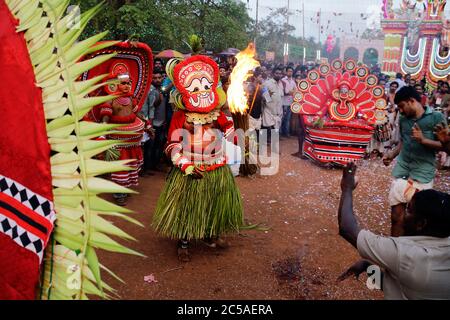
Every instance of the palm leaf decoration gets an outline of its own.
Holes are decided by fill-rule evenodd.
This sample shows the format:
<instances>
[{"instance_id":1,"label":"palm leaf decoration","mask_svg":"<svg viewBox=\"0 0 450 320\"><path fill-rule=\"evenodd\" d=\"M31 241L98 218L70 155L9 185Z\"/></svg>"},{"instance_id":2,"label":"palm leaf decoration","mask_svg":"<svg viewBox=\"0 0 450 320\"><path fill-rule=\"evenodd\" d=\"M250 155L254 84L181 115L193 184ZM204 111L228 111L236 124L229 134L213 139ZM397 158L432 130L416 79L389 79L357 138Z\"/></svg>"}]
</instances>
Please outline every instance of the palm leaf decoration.
<instances>
[{"instance_id":1,"label":"palm leaf decoration","mask_svg":"<svg viewBox=\"0 0 450 320\"><path fill-rule=\"evenodd\" d=\"M100 49L96 43L105 36L105 32L82 41L77 41L89 21L100 9L100 5L82 13L75 28L71 26L77 12L73 10L65 15L69 0L6 0L9 9L19 21L18 32L24 32L31 61L34 67L37 85L42 89L42 97L47 124L46 129L53 154L51 159L54 201L57 218L52 238L47 247L45 257L39 298L44 299L87 299L91 294L106 298L116 297L116 291L101 280L101 269L120 279L98 261L95 249L102 249L114 252L141 255L113 240L112 236L127 240L136 240L104 218L110 216L122 218L132 223L142 226L138 221L127 216L131 211L113 204L99 197L99 193L129 193L133 192L114 183L96 176L102 174L129 169L126 161L99 161L92 157L117 145L115 141L97 141L92 139L112 132L117 125L93 123L82 121L83 116L95 105L111 100L113 96L87 97L88 93L103 85L101 76L85 81L77 80L83 72L109 59L113 55L106 55L79 62L80 58L90 52ZM106 42L100 46L112 45L116 42Z\"/></svg>"},{"instance_id":2,"label":"palm leaf decoration","mask_svg":"<svg viewBox=\"0 0 450 320\"><path fill-rule=\"evenodd\" d=\"M188 41L184 41L185 43L189 48L192 53L192 54L196 55L201 53L204 49L204 41L202 38L197 35L193 34L194 35L189 36Z\"/></svg>"}]
</instances>

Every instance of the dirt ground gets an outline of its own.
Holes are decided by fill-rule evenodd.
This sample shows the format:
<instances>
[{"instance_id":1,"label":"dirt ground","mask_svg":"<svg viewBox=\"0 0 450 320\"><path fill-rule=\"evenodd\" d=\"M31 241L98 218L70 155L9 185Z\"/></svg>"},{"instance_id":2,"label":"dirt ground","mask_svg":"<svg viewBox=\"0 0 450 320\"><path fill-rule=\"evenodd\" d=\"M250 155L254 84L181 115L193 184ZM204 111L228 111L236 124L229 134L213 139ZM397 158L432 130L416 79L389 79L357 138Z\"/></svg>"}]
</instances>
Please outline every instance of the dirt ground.
<instances>
[{"instance_id":1,"label":"dirt ground","mask_svg":"<svg viewBox=\"0 0 450 320\"><path fill-rule=\"evenodd\" d=\"M238 235L231 235L226 238L231 244L230 248L223 250L210 248L200 242L193 245L191 262L182 264L177 259L175 242L157 236L150 226L154 209L165 178L164 172L140 179L140 186L136 189L140 194L131 197L128 207L136 212L133 216L144 224L144 229L119 220L117 224L137 239L138 243L128 242L128 246L146 255L146 258L103 252L99 254L102 262L124 280L123 284L105 274L104 279L117 290L122 299L350 299L383 299L383 293L370 290L365 285L366 277L336 282L336 277L359 258L356 250L338 235L337 216L340 193L341 170L320 168L309 161L296 158L290 155L298 150L296 138L281 141L280 171L275 175L236 179L244 200L245 220L250 223L259 223L269 229L245 231ZM358 170L359 182L354 199L355 211L362 226L374 232L387 235L390 231L389 208L387 198L392 167L384 167L380 160L364 161ZM435 188L442 191L450 192L450 171L440 171ZM157 282L146 283L143 278L152 273Z\"/></svg>"}]
</instances>

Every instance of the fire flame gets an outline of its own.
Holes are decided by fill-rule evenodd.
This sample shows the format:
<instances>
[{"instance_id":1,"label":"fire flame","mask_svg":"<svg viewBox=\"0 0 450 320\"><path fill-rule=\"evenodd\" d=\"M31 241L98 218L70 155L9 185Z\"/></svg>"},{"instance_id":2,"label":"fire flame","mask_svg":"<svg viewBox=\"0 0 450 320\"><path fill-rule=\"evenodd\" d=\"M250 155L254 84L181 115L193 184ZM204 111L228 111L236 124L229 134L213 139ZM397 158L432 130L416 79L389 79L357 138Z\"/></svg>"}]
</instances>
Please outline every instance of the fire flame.
<instances>
[{"instance_id":1,"label":"fire flame","mask_svg":"<svg viewBox=\"0 0 450 320\"><path fill-rule=\"evenodd\" d=\"M230 110L233 113L239 113L243 114L248 110L247 97L244 88L244 83L248 78L250 76L249 71L252 70L260 65L258 61L254 59L255 53L256 52L254 44L250 43L246 49L240 52L236 55L237 63L232 72L230 77L231 81L227 93L227 99Z\"/></svg>"}]
</instances>

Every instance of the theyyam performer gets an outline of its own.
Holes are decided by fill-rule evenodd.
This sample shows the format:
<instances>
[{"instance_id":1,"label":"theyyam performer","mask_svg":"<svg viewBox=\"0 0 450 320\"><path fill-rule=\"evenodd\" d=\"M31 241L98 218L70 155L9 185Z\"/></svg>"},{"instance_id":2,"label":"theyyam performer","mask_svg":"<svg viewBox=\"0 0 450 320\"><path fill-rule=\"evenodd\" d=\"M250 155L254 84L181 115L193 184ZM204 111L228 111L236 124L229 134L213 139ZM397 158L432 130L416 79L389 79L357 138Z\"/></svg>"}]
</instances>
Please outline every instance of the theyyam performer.
<instances>
[{"instance_id":1,"label":"theyyam performer","mask_svg":"<svg viewBox=\"0 0 450 320\"><path fill-rule=\"evenodd\" d=\"M122 125L115 128L115 132L110 134L104 138L117 141L121 143L115 147L115 153L109 153L114 160L130 160L129 165L131 170L111 173L111 180L124 187L138 186L138 175L143 163L143 156L141 142L144 131L151 129L151 123L139 114L148 92L150 88L153 64L152 51L146 44L137 42L120 42L116 44L89 54L84 58L91 58L113 53L117 54L113 58L86 72L82 76L83 80L88 80L107 72L107 84L103 87L91 94L91 96L100 95L116 95L115 99L94 107L87 116L89 120L104 123L117 124ZM124 193L115 193L114 197L118 205L126 205L128 195Z\"/></svg>"},{"instance_id":2,"label":"theyyam performer","mask_svg":"<svg viewBox=\"0 0 450 320\"><path fill-rule=\"evenodd\" d=\"M234 130L232 119L224 114L221 108L226 103L226 95L219 83L219 69L216 62L204 55L194 55L184 60L174 58L167 63L166 71L175 86L170 95L177 110L174 114L170 125L165 153L172 161L174 166L168 175L166 183L157 204L153 225L160 234L178 240L178 257L182 262L190 261L189 244L191 240L203 240L212 245L223 247L226 243L220 236L227 232L239 231L243 224L243 212L240 194L226 159L223 148L224 139L232 139Z\"/></svg>"}]
</instances>

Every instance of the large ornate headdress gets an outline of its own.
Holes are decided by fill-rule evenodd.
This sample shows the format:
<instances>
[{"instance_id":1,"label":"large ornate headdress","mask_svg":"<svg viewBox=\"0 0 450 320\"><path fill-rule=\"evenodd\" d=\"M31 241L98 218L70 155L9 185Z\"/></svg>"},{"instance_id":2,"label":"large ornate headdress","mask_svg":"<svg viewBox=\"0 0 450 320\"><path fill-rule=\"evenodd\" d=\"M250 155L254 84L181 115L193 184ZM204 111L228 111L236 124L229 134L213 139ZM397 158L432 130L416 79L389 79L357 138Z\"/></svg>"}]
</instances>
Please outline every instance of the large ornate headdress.
<instances>
[{"instance_id":1,"label":"large ornate headdress","mask_svg":"<svg viewBox=\"0 0 450 320\"><path fill-rule=\"evenodd\" d=\"M112 58L93 68L87 71L82 74L82 80L89 80L101 75L108 74L105 80L117 80L111 81L103 87L107 94L118 94L117 82L128 76L131 81L131 94L134 99L136 104L133 112L138 112L144 103L150 89L153 70L153 57L151 48L144 43L119 42L105 48L100 48L109 42L101 42L96 44L100 49L88 54L83 57L83 60L114 54ZM93 96L98 95L103 95L102 88L100 88L89 95Z\"/></svg>"},{"instance_id":2,"label":"large ornate headdress","mask_svg":"<svg viewBox=\"0 0 450 320\"><path fill-rule=\"evenodd\" d=\"M352 60L348 60L344 63L338 59L333 61L331 65L326 64L322 64L317 70L313 70L308 73L307 79L300 81L297 87L297 91L294 95L294 102L291 107L293 112L305 115L308 123L312 124L319 119L329 124L369 129L376 124L380 124L386 122L386 103L384 99L384 88L377 85L378 81L377 77L369 73L368 68L363 65L359 66Z\"/></svg>"},{"instance_id":3,"label":"large ornate headdress","mask_svg":"<svg viewBox=\"0 0 450 320\"><path fill-rule=\"evenodd\" d=\"M213 110L222 106L226 102L226 97L225 93L219 84L219 69L217 63L209 57L201 55L195 55L184 60L176 58L169 61L166 66L166 71L170 79L174 83L175 88L171 93L174 103L177 108L197 113L208 113Z\"/></svg>"},{"instance_id":4,"label":"large ornate headdress","mask_svg":"<svg viewBox=\"0 0 450 320\"><path fill-rule=\"evenodd\" d=\"M338 164L342 164L361 159L370 140L375 126L386 123L387 119L386 102L384 98L384 87L377 85L378 81L376 76L369 73L369 69L363 65L358 66L354 60L342 61L338 59L330 64L323 63L318 69L309 72L306 79L299 82L294 97L294 101L291 107L292 112L301 114L306 126L306 138L302 149L305 155L320 162Z\"/></svg>"}]
</instances>

